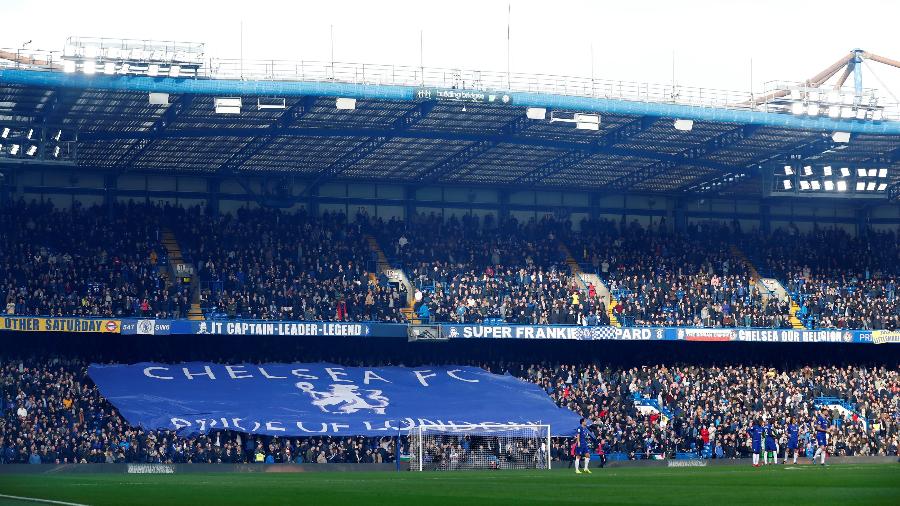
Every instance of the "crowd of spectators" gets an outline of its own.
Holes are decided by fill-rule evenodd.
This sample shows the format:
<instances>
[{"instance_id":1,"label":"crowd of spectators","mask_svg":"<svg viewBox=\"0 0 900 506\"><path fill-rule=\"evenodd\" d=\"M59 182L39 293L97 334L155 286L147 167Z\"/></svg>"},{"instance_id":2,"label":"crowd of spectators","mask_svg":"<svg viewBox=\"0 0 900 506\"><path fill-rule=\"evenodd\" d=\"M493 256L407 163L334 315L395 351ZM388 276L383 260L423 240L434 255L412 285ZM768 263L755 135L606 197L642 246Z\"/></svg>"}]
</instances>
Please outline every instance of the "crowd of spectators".
<instances>
[{"instance_id":1,"label":"crowd of spectators","mask_svg":"<svg viewBox=\"0 0 900 506\"><path fill-rule=\"evenodd\" d=\"M548 217L521 222L512 217L444 217L419 213L406 222L327 212L312 218L302 210L240 209L233 213L211 214L201 207L186 209L133 203L102 207L57 209L51 204L19 201L0 208L0 313L21 315L185 317L196 297L208 318L402 322L411 299L420 320L441 322L594 325L608 325L610 312L623 325L790 328L792 300L800 306L796 316L809 328L900 329L900 247L897 234L870 231L856 238L837 228L802 234L794 227L768 234L742 232L737 224L692 223L676 234L663 220L647 226L603 219L582 220L576 233L571 223ZM159 238L164 228L172 228L186 260L197 268L200 289L174 283L163 275L166 255ZM401 266L412 285L387 279L380 271L367 236L375 236L394 266ZM781 280L790 298L773 293L755 281L737 246L747 253L763 274ZM573 271L567 261L575 261L605 284L613 298Z\"/></svg>"},{"instance_id":2,"label":"crowd of spectators","mask_svg":"<svg viewBox=\"0 0 900 506\"><path fill-rule=\"evenodd\" d=\"M570 273L558 234L569 234L570 224L547 218L520 223L513 216L497 223L490 214L482 220L473 216L444 220L435 214L415 216L406 226L396 221L385 224L375 223L383 244L390 245L387 250L405 270L419 292L416 306L420 316L436 321L466 323L501 322L527 324L603 325L608 323L606 306L598 294Z\"/></svg>"},{"instance_id":3,"label":"crowd of spectators","mask_svg":"<svg viewBox=\"0 0 900 506\"><path fill-rule=\"evenodd\" d=\"M788 327L789 303L776 297L764 296L753 281L745 265L731 250L731 241L740 233L729 226L712 223L688 226L684 233L670 233L663 220L655 226L641 227L636 221L629 224L607 220L586 220L581 223L581 232L570 239L573 254L606 282L617 303L613 311L624 324L642 326L759 327L776 328Z\"/></svg>"},{"instance_id":4,"label":"crowd of spectators","mask_svg":"<svg viewBox=\"0 0 900 506\"><path fill-rule=\"evenodd\" d=\"M779 230L769 236L752 235L742 238L748 252L756 259L761 270L780 279L791 296L801 306L797 316L810 328L866 329L900 329L900 299L897 288L900 277L900 239L896 233L871 231L856 238L841 229L815 229L808 233L802 233L794 226L786 230Z\"/></svg>"},{"instance_id":5,"label":"crowd of spectators","mask_svg":"<svg viewBox=\"0 0 900 506\"><path fill-rule=\"evenodd\" d=\"M207 313L219 314L229 318L322 321L404 321L400 308L406 306L407 297L402 285L390 284L384 276L376 276L372 252L366 240L361 219L349 222L345 215L326 212L313 220L303 211L292 213L262 209L241 209L234 214L211 215L195 207L178 220L177 236L183 238L185 256L196 264L201 285L201 305Z\"/></svg>"},{"instance_id":6,"label":"crowd of spectators","mask_svg":"<svg viewBox=\"0 0 900 506\"><path fill-rule=\"evenodd\" d=\"M509 373L541 386L555 402L587 418L599 444L596 450L629 458L673 457L683 453L715 458L740 458L750 453L746 430L759 417L779 427L792 415L801 425L801 440L808 444L816 397L834 397L846 401L853 411L831 410L830 442L832 455L897 455L900 432L900 372L887 367L823 366L783 369L730 365L707 367L679 364L613 368L596 364L537 364L492 362L479 364L494 373ZM226 431L186 437L175 432L131 427L104 398L86 374L86 363L75 359L3 360L0 371L0 463L197 463L279 463L392 462L396 457L393 438L339 437L263 437ZM553 460L571 460L571 440L555 439L550 450ZM645 405L654 401L660 409L653 412L642 411L635 402L635 396ZM405 452L406 440L401 440L401 453Z\"/></svg>"},{"instance_id":7,"label":"crowd of spectators","mask_svg":"<svg viewBox=\"0 0 900 506\"><path fill-rule=\"evenodd\" d=\"M882 367L810 367L782 370L733 365L714 367L663 364L614 370L593 365L534 365L512 372L542 386L559 404L581 414L593 422L592 428L605 453L622 453L631 458L651 458L657 455L672 457L680 453L730 458L749 456L746 432L753 420L762 419L782 428L790 415L801 425L802 439L811 445L811 425L815 412L814 400L818 397L832 397L848 401L855 411L831 410L830 444L834 455L896 455L900 444L900 372ZM670 414L670 420L659 412L642 414L634 402L635 395L646 405L654 403ZM561 443L556 450L558 459L568 454L569 447Z\"/></svg>"},{"instance_id":8,"label":"crowd of spectators","mask_svg":"<svg viewBox=\"0 0 900 506\"><path fill-rule=\"evenodd\" d=\"M163 211L157 207L130 203L115 205L111 212L101 207L83 208L77 204L70 209L57 210L49 200L42 203L17 201L0 208L0 294L4 300L0 312L11 315L78 316L102 316L106 317L137 316L173 317L186 316L190 299L189 290L167 283L160 275L159 266L165 262L165 251L160 244L159 217Z\"/></svg>"}]
</instances>

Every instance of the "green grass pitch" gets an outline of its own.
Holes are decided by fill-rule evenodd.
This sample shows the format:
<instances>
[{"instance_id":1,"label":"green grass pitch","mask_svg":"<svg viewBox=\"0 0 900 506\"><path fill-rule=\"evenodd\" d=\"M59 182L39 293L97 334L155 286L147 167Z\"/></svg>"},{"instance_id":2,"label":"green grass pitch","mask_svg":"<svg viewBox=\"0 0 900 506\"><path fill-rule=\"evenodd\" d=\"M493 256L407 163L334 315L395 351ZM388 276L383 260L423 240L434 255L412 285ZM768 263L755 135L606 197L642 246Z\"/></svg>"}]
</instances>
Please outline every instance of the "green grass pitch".
<instances>
[{"instance_id":1,"label":"green grass pitch","mask_svg":"<svg viewBox=\"0 0 900 506\"><path fill-rule=\"evenodd\" d=\"M819 505L855 505L900 504L900 465L775 466L755 469L745 465L698 468L619 468L593 469L591 475L575 475L573 470L395 473L353 472L293 473L185 474L177 475L71 474L42 475L0 474L0 494L53 500L92 505L315 505L346 504L364 506L379 504L437 506L563 504L691 505L724 504ZM0 504L30 504L1 498Z\"/></svg>"}]
</instances>

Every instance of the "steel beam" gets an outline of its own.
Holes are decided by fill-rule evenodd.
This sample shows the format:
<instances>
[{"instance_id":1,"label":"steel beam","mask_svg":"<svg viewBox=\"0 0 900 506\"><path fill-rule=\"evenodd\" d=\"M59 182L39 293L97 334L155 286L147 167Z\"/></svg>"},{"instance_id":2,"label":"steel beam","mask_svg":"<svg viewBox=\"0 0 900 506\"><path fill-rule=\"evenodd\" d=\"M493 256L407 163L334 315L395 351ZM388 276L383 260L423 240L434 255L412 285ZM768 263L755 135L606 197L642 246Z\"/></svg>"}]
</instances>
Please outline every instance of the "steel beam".
<instances>
[{"instance_id":1,"label":"steel beam","mask_svg":"<svg viewBox=\"0 0 900 506\"><path fill-rule=\"evenodd\" d=\"M709 166L702 158L719 150L724 149L737 143L754 134L760 127L753 125L745 125L725 132L706 141L700 145L683 150L678 156L684 158L680 163L674 160L661 160L651 165L625 175L611 182L608 187L618 190L627 190L640 183L651 179L684 164L690 164L704 166ZM724 166L726 169L721 171L733 170L737 168Z\"/></svg>"},{"instance_id":2,"label":"steel beam","mask_svg":"<svg viewBox=\"0 0 900 506\"><path fill-rule=\"evenodd\" d=\"M236 172L253 156L264 150L278 138L278 133L272 135L254 136L239 150L231 155L216 171L221 174L228 174ZM268 129L276 132L283 130L307 113L314 107L317 97L308 96L296 101L291 107L285 110Z\"/></svg>"},{"instance_id":3,"label":"steel beam","mask_svg":"<svg viewBox=\"0 0 900 506\"><path fill-rule=\"evenodd\" d=\"M419 103L394 121L390 130L384 135L371 136L351 150L340 157L324 170L317 175L313 182L305 187L302 196L307 195L312 188L316 188L325 181L339 175L364 158L407 130L429 114L434 106L434 101L425 101Z\"/></svg>"},{"instance_id":4,"label":"steel beam","mask_svg":"<svg viewBox=\"0 0 900 506\"><path fill-rule=\"evenodd\" d=\"M156 120L149 130L150 136L143 139L138 142L131 145L114 166L115 169L126 170L132 167L135 161L148 151L155 141L161 139L168 128L181 114L190 108L193 101L194 95L182 95L173 103L171 103L164 113Z\"/></svg>"},{"instance_id":5,"label":"steel beam","mask_svg":"<svg viewBox=\"0 0 900 506\"><path fill-rule=\"evenodd\" d=\"M513 184L533 184L538 183L549 177L579 164L595 154L592 150L580 151L570 151L558 156L530 172L515 180ZM654 117L641 117L636 120L614 129L599 139L595 144L594 149L611 148L618 144L626 141L639 134L648 130L659 119Z\"/></svg>"},{"instance_id":6,"label":"steel beam","mask_svg":"<svg viewBox=\"0 0 900 506\"><path fill-rule=\"evenodd\" d=\"M514 136L522 131L533 121L523 115L517 117L500 128L498 135L490 138L477 138L471 143L455 153L443 159L419 175L415 180L420 183L440 181L443 177L464 166L496 146L503 142L503 138Z\"/></svg>"},{"instance_id":7,"label":"steel beam","mask_svg":"<svg viewBox=\"0 0 900 506\"><path fill-rule=\"evenodd\" d=\"M685 157L677 155L672 155L644 149L598 146L591 143L562 141L525 136L520 136L504 132L489 134L479 134L433 131L421 129L415 130L408 129L395 131L389 129L298 127L293 127L282 130L251 128L226 128L167 131L162 133L162 138L198 138L222 136L264 136L273 135L307 137L381 137L419 139L428 139L476 143L484 141L496 145L500 143L550 148L560 150L586 150L596 154L606 154L620 156L638 157L663 161L683 162ZM87 133L80 137L81 141L137 138L146 138L150 134L143 132ZM735 167L698 159L695 164L721 170L731 170Z\"/></svg>"}]
</instances>

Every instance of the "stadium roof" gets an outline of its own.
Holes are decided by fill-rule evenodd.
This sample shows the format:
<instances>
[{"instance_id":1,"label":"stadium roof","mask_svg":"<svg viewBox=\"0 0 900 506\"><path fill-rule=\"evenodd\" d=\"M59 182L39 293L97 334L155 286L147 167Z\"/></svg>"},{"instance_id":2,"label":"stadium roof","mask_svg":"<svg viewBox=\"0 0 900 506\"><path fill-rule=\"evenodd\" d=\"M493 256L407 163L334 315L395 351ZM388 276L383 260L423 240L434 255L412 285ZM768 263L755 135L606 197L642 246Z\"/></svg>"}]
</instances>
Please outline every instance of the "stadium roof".
<instances>
[{"instance_id":1,"label":"stadium roof","mask_svg":"<svg viewBox=\"0 0 900 506\"><path fill-rule=\"evenodd\" d=\"M48 57L23 64L22 59L0 51L0 126L59 128L75 144L73 162L79 167L126 171L231 175L273 173L294 175L318 184L329 180L384 181L407 184L443 184L544 187L657 193L760 194L762 174L766 167L791 158L855 166L887 168L891 187L900 187L900 125L886 108L882 122L791 115L767 110L768 104L752 104L750 95L682 87L666 89L627 83L548 76L526 76L366 65L304 63L302 72L295 66L248 67L235 79L233 62L217 61L217 72L188 78L68 73ZM540 107L571 120L571 113L600 114L599 130L581 130L569 121L527 119L525 107ZM214 101L218 97L242 97L241 114L216 114ZM284 109L258 109L258 98L284 100ZM353 110L335 109L336 96L357 99ZM168 93L168 105L148 104L148 93ZM836 131L853 133L850 143L835 143L831 136ZM691 130L673 128L675 119L693 120Z\"/></svg>"}]
</instances>

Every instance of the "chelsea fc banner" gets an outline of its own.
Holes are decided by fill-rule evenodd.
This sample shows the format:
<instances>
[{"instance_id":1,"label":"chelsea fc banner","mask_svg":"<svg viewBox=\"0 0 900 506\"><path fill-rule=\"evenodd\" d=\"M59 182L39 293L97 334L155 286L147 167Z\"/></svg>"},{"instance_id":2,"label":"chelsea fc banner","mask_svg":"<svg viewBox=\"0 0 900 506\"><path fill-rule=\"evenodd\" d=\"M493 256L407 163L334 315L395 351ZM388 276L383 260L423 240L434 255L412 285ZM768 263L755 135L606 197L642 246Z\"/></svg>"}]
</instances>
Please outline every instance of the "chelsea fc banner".
<instances>
[{"instance_id":1,"label":"chelsea fc banner","mask_svg":"<svg viewBox=\"0 0 900 506\"><path fill-rule=\"evenodd\" d=\"M465 366L361 368L322 363L276 363L260 365L243 364L227 365L195 362L178 364L144 363L129 365L91 365L87 371L104 397L114 405L130 424L148 429L166 429L189 435L219 430L231 430L255 434L291 436L329 435L393 435L419 425L433 425L458 429L485 424L549 424L554 435L570 435L578 425L579 417L570 410L558 407L540 386L506 375L497 375L478 368Z\"/></svg>"}]
</instances>

